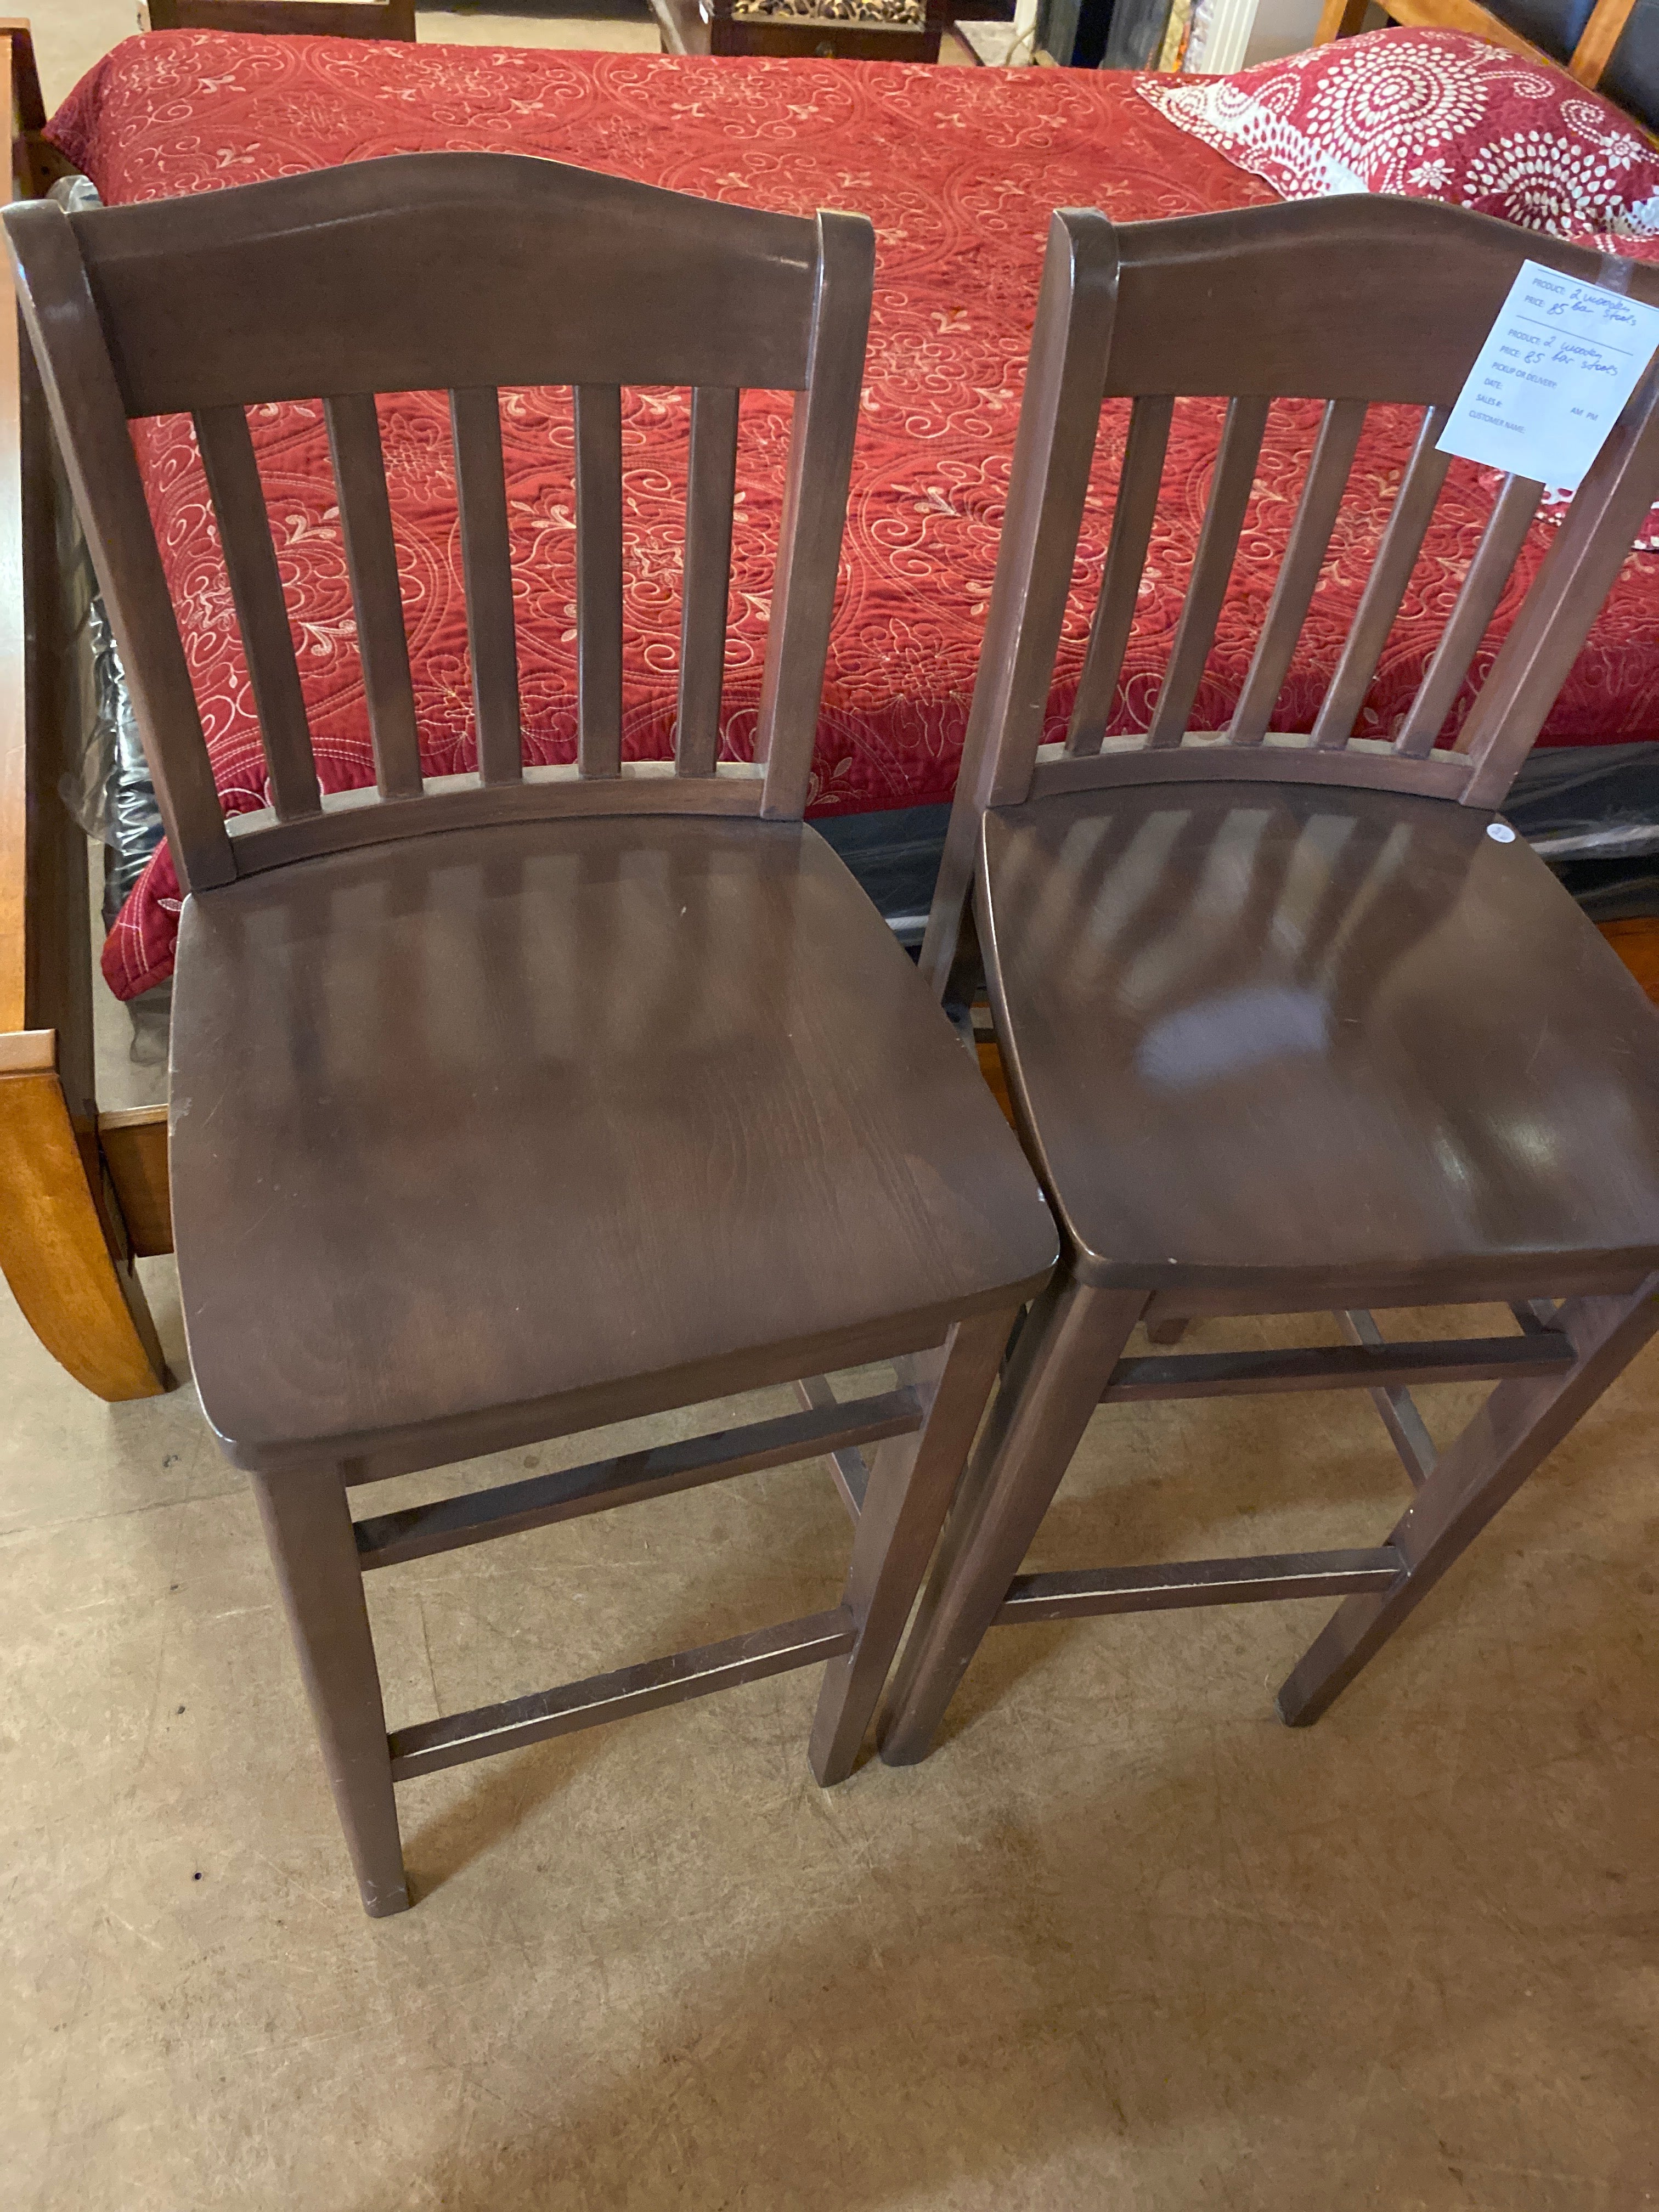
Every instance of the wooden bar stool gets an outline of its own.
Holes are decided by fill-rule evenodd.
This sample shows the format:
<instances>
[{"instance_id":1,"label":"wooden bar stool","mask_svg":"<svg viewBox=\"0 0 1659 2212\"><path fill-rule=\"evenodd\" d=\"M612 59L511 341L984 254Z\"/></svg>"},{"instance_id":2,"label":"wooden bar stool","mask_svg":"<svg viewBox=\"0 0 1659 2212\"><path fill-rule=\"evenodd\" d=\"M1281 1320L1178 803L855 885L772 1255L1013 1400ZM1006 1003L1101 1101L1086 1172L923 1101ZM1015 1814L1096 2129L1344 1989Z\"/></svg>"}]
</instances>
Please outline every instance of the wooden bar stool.
<instances>
[{"instance_id":1,"label":"wooden bar stool","mask_svg":"<svg viewBox=\"0 0 1659 2212\"><path fill-rule=\"evenodd\" d=\"M5 215L27 324L133 693L182 886L171 1074L172 1190L181 1295L196 1383L227 1454L252 1474L365 1906L380 1915L409 1904L392 1790L398 1779L798 1666L828 1662L809 1757L825 1784L850 1771L1019 1307L1053 1264L1054 1225L1018 1146L905 954L803 814L834 594L872 287L873 234L862 216L778 217L515 156L442 153L370 161L232 191L74 216L38 201ZM587 1680L387 1733L361 1576L398 1561L820 1454L832 1454L858 1519L844 1600L829 1611ZM379 787L321 797L246 407L324 397ZM477 771L422 779L375 392L450 391L477 728ZM497 386L574 386L580 754L570 768L524 767ZM258 703L270 805L225 823L128 429L129 417L192 412ZM677 757L622 761L622 383L693 387ZM739 386L798 392L755 765L718 759ZM353 1523L347 1486L798 1377L800 1413ZM838 1404L824 1372L890 1357L898 1385Z\"/></svg>"},{"instance_id":2,"label":"wooden bar stool","mask_svg":"<svg viewBox=\"0 0 1659 2212\"><path fill-rule=\"evenodd\" d=\"M1592 281L1608 271L1601 257L1436 204L1358 197L1129 227L1062 211L1052 229L986 646L923 968L944 988L970 890L996 1027L1020 1127L1062 1226L1063 1263L1021 1333L877 1726L889 1762L921 1758L975 1648L993 1625L1302 1595L1345 1600L1279 1695L1286 1722L1315 1720L1654 1332L1659 1302L1659 1018L1586 917L1496 813L1659 489L1659 369L1651 368L1577 495L1449 750L1436 749L1542 496L1538 483L1504 481L1414 704L1390 742L1352 737L1447 470L1435 441L1523 257ZM1417 1492L1387 1540L1370 1549L1038 1574L1018 1571L1097 1407L1200 1394L1368 1389ZM1369 404L1421 406L1423 428L1311 737L1275 735L1271 718L1325 559ZM1241 699L1224 732L1188 729L1246 510L1270 400L1285 393L1329 403ZM1176 394L1228 399L1194 568L1146 735L1105 738L1156 512ZM1103 396L1133 400L1102 588L1065 741L1040 741ZM1136 1322L1164 1346L1193 1316L1336 1311L1346 1344L1284 1352L1124 1356ZM1490 1302L1513 1309L1516 1333L1391 1343L1373 1308ZM1438 1458L1409 1386L1481 1378L1497 1384L1480 1413ZM1621 289L1659 298L1659 272L1613 265Z\"/></svg>"}]
</instances>

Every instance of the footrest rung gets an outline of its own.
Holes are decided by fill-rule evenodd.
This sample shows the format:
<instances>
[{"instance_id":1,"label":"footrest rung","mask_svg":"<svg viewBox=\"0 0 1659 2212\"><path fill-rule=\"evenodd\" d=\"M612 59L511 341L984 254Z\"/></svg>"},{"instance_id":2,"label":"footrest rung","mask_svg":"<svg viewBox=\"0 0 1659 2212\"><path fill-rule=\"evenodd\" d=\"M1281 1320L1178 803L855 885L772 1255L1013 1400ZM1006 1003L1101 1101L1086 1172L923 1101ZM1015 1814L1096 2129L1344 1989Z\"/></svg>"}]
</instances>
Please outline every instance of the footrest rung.
<instances>
[{"instance_id":1,"label":"footrest rung","mask_svg":"<svg viewBox=\"0 0 1659 2212\"><path fill-rule=\"evenodd\" d=\"M1554 1374L1572 1364L1576 1355L1571 1341L1559 1332L1543 1331L1536 1335L1369 1345L1132 1358L1118 1361L1102 1395L1105 1403L1263 1392L1358 1388L1371 1389L1402 1385L1507 1379Z\"/></svg>"},{"instance_id":2,"label":"footrest rung","mask_svg":"<svg viewBox=\"0 0 1659 2212\"><path fill-rule=\"evenodd\" d=\"M856 1632L851 1611L843 1607L520 1698L391 1732L388 1740L394 1782L691 1698L837 1656L852 1649Z\"/></svg>"},{"instance_id":3,"label":"footrest rung","mask_svg":"<svg viewBox=\"0 0 1659 2212\"><path fill-rule=\"evenodd\" d=\"M926 1412L919 1392L908 1386L860 1399L822 1404L803 1411L372 1518L355 1523L360 1564L364 1571L586 1514L841 1450L920 1428Z\"/></svg>"},{"instance_id":4,"label":"footrest rung","mask_svg":"<svg viewBox=\"0 0 1659 2212\"><path fill-rule=\"evenodd\" d=\"M1394 1547L1191 1561L1133 1568L1017 1576L993 1623L999 1626L1097 1615L1304 1597L1329 1597L1385 1591L1405 1572L1406 1561Z\"/></svg>"}]
</instances>

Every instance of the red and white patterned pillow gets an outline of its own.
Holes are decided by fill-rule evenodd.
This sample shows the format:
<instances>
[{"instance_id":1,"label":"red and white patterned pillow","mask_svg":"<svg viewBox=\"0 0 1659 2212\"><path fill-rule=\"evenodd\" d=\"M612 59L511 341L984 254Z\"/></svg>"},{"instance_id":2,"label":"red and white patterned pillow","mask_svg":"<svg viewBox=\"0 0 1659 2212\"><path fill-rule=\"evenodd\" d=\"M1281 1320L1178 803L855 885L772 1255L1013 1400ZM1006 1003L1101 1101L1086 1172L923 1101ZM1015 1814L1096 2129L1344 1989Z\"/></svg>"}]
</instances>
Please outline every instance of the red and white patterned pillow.
<instances>
[{"instance_id":1,"label":"red and white patterned pillow","mask_svg":"<svg viewBox=\"0 0 1659 2212\"><path fill-rule=\"evenodd\" d=\"M1659 233L1659 151L1615 108L1547 63L1534 63L1460 32L1395 27L1334 42L1223 77L1147 77L1137 88L1168 119L1291 199L1361 191L1429 198L1559 235L1595 231L1621 237Z\"/></svg>"}]
</instances>

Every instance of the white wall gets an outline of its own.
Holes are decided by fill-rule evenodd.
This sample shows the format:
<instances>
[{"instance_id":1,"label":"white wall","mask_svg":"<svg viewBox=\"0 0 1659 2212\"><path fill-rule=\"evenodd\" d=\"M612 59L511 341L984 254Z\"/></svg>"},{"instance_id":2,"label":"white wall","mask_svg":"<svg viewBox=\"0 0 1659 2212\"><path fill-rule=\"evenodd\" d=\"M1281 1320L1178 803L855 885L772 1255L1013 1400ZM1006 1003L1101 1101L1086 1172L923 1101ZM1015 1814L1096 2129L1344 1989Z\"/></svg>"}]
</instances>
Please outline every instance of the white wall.
<instances>
[{"instance_id":1,"label":"white wall","mask_svg":"<svg viewBox=\"0 0 1659 2212\"><path fill-rule=\"evenodd\" d=\"M1303 50L1311 44L1322 10L1322 0L1260 0L1246 52L1246 66Z\"/></svg>"}]
</instances>

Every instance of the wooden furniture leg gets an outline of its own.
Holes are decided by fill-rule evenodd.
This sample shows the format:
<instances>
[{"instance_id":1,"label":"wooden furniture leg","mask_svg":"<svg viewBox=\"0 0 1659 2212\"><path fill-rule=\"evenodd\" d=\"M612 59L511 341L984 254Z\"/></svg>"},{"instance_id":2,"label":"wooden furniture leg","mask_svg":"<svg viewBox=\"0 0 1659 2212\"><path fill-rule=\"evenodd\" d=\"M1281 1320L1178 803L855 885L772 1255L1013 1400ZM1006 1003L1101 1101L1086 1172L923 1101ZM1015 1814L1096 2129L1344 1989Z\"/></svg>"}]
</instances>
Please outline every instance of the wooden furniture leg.
<instances>
[{"instance_id":1,"label":"wooden furniture leg","mask_svg":"<svg viewBox=\"0 0 1659 2212\"><path fill-rule=\"evenodd\" d=\"M1367 9L1367 0L1325 0L1312 42L1316 46L1361 31Z\"/></svg>"},{"instance_id":2,"label":"wooden furniture leg","mask_svg":"<svg viewBox=\"0 0 1659 2212\"><path fill-rule=\"evenodd\" d=\"M332 1468L252 1480L319 1735L328 1778L367 1912L380 1917L407 1909L411 1902L404 1874L380 1677L367 1613L356 1535L341 1475Z\"/></svg>"},{"instance_id":3,"label":"wooden furniture leg","mask_svg":"<svg viewBox=\"0 0 1659 2212\"><path fill-rule=\"evenodd\" d=\"M1282 1720L1303 1727L1319 1718L1536 1467L1566 1435L1659 1328L1659 1274L1629 1296L1573 1298L1559 1310L1553 1323L1570 1337L1577 1358L1559 1375L1501 1383L1437 1463L1388 1540L1407 1561L1407 1572L1393 1589L1381 1595L1347 1598L1282 1686L1276 1703Z\"/></svg>"},{"instance_id":4,"label":"wooden furniture leg","mask_svg":"<svg viewBox=\"0 0 1659 2212\"><path fill-rule=\"evenodd\" d=\"M927 1419L919 1431L887 1439L877 1449L855 1537L843 1601L858 1626L852 1650L828 1662L809 1747L809 1760L818 1783L830 1787L850 1774L926 1569L958 1472L965 1462L1018 1308L1008 1308L956 1323L940 1351L899 1362L900 1379L932 1391Z\"/></svg>"},{"instance_id":5,"label":"wooden furniture leg","mask_svg":"<svg viewBox=\"0 0 1659 2212\"><path fill-rule=\"evenodd\" d=\"M880 1757L889 1765L915 1764L925 1755L967 1666L1001 1605L1100 1399L1102 1389L1147 1300L1145 1291L1093 1290L1062 1272L1035 1304L1011 1355L1008 1375L963 1481L912 1632L876 1723Z\"/></svg>"},{"instance_id":6,"label":"wooden furniture leg","mask_svg":"<svg viewBox=\"0 0 1659 2212\"><path fill-rule=\"evenodd\" d=\"M100 1213L88 1173L103 1174L93 1134L79 1139L58 1076L51 1067L0 1075L0 1266L21 1311L44 1346L76 1380L101 1398L119 1401L161 1394L169 1384L161 1350L122 1233L120 1212L109 1194Z\"/></svg>"}]
</instances>

